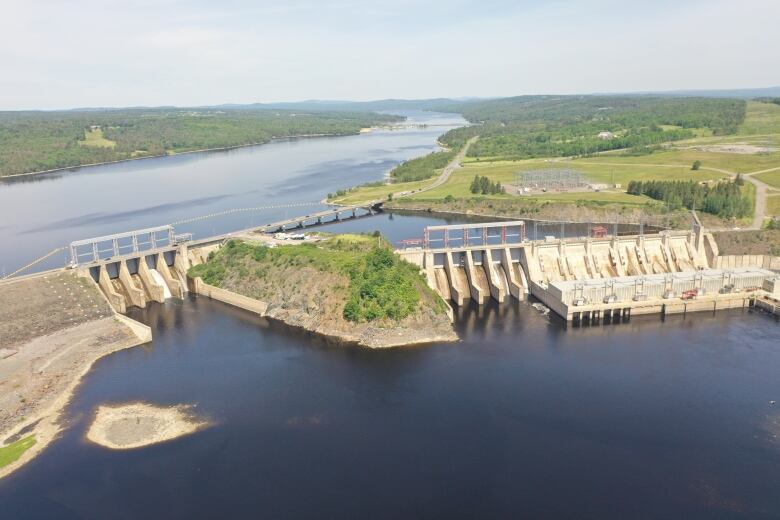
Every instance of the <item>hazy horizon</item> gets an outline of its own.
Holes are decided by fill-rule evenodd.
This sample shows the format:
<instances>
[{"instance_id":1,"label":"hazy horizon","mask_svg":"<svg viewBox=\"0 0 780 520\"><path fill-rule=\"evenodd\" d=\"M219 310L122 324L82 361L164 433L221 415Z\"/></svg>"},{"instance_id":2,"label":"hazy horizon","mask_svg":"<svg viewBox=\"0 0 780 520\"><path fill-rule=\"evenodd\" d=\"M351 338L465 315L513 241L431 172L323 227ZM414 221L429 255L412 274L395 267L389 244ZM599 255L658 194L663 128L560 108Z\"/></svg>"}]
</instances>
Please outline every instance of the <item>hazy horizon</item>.
<instances>
[{"instance_id":1,"label":"hazy horizon","mask_svg":"<svg viewBox=\"0 0 780 520\"><path fill-rule=\"evenodd\" d=\"M186 106L290 102L315 99L360 101L392 99L495 97L535 94L621 93L765 88L780 85L780 33L774 27L780 16L780 3L771 0L711 1L702 0L639 2L629 6L615 0L508 1L438 0L419 5L409 0L311 2L307 0L292 0L287 3L226 1L217 6L201 0L134 0L111 6L92 0L70 2L10 0L0 11L0 56L5 68L0 83L0 110L45 110L95 107Z\"/></svg>"}]
</instances>

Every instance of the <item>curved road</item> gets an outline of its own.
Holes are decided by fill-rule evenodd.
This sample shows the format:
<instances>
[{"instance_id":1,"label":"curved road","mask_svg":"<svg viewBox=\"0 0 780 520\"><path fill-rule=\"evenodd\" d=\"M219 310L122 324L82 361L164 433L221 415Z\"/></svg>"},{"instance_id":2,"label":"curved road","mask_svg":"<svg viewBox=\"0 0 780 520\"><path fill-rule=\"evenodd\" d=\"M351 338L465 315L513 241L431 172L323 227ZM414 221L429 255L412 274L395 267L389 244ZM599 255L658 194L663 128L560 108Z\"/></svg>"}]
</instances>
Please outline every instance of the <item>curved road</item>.
<instances>
[{"instance_id":1,"label":"curved road","mask_svg":"<svg viewBox=\"0 0 780 520\"><path fill-rule=\"evenodd\" d=\"M437 179L429 185L416 191L404 192L397 194L393 194L393 198L400 198L415 194L426 192L440 186L447 182L454 170L461 168L461 163L465 157L469 148L480 136L474 136L468 140L452 160L443 170Z\"/></svg>"}]
</instances>

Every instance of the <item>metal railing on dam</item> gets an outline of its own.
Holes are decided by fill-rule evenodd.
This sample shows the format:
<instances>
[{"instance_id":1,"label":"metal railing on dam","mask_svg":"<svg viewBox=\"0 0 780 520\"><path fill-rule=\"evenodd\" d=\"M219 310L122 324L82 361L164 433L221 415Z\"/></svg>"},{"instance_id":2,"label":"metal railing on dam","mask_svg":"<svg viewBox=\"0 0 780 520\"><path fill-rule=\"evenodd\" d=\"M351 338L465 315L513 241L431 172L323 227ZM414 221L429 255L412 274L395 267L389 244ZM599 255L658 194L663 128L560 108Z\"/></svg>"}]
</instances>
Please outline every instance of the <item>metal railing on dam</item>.
<instances>
[{"instance_id":1,"label":"metal railing on dam","mask_svg":"<svg viewBox=\"0 0 780 520\"><path fill-rule=\"evenodd\" d=\"M68 266L73 267L94 265L137 257L143 254L147 255L174 251L181 244L188 243L192 246L217 243L236 235L252 232L273 232L304 228L374 215L381 210L382 200L374 200L364 204L336 207L271 223L222 234L204 237L195 239L191 233L176 233L175 226L243 212L255 212L264 210L318 205L322 202L307 202L247 208L237 208L180 220L166 225L130 231L73 241L69 245L56 248L1 278L8 279L19 276L55 255L68 250Z\"/></svg>"}]
</instances>

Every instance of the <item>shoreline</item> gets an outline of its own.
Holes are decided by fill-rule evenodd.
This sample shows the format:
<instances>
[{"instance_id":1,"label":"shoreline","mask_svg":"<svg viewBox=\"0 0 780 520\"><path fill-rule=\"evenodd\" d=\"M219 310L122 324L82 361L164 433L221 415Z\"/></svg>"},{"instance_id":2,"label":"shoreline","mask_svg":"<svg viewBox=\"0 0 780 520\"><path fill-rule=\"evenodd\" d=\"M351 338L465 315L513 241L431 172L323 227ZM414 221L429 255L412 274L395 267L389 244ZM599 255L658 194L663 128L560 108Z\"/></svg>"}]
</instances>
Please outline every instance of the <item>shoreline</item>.
<instances>
[{"instance_id":1,"label":"shoreline","mask_svg":"<svg viewBox=\"0 0 780 520\"><path fill-rule=\"evenodd\" d=\"M113 353L142 345L151 341L151 329L147 326L120 314L116 314L112 317L127 328L136 338L115 344L105 350L89 357L87 361L61 391L53 397L51 402L44 408L6 431L0 433L0 441L16 436L23 437L34 435L36 442L15 461L5 466L0 469L0 480L9 476L33 460L51 444L65 428L60 422L64 410L71 401L78 387L97 361ZM62 332L66 332L81 327L77 326Z\"/></svg>"},{"instance_id":2,"label":"shoreline","mask_svg":"<svg viewBox=\"0 0 780 520\"><path fill-rule=\"evenodd\" d=\"M266 141L230 146L219 147L200 149L146 156L138 157L133 157L111 161L84 164L30 172L12 174L8 175L0 176L0 182L6 179L12 179L24 177L42 175L84 168L117 164L148 159L157 159L191 154L211 152L226 151L269 144L278 141L282 141L290 139L298 139L328 137L342 137L363 135L381 127L376 126L372 127L361 128L358 132L352 133L316 134L304 134L287 136L273 137Z\"/></svg>"},{"instance_id":3,"label":"shoreline","mask_svg":"<svg viewBox=\"0 0 780 520\"><path fill-rule=\"evenodd\" d=\"M520 217L463 211L444 210L418 207L407 208L396 206L388 206L384 205L383 210L387 212L397 212L395 213L407 212L417 214L438 215L468 217L474 217L495 220L509 221L520 220L543 223L558 224L615 224L605 221L583 220L579 221L565 220L549 220L531 217ZM618 225L638 226L640 222L617 222ZM667 229L660 226L655 226L651 224L645 224L645 228L650 228Z\"/></svg>"},{"instance_id":4,"label":"shoreline","mask_svg":"<svg viewBox=\"0 0 780 520\"><path fill-rule=\"evenodd\" d=\"M189 278L191 292L252 313L261 318L287 326L299 329L337 343L346 345L351 344L366 348L377 349L403 347L442 342L454 342L460 339L456 332L450 328L450 334L430 333L417 338L412 335L415 328L408 326L401 326L387 329L377 326L369 326L362 330L362 334L352 334L312 322L299 313L303 312L296 309L290 310L228 290L208 285L199 278ZM382 330L387 332L377 338L370 333L377 330Z\"/></svg>"},{"instance_id":5,"label":"shoreline","mask_svg":"<svg viewBox=\"0 0 780 520\"><path fill-rule=\"evenodd\" d=\"M93 420L85 435L86 440L110 450L131 450L168 442L196 433L212 425L212 423L194 414L193 410L196 405L190 404L166 405L158 405L142 401L130 401L132 402L99 405L94 413Z\"/></svg>"}]
</instances>

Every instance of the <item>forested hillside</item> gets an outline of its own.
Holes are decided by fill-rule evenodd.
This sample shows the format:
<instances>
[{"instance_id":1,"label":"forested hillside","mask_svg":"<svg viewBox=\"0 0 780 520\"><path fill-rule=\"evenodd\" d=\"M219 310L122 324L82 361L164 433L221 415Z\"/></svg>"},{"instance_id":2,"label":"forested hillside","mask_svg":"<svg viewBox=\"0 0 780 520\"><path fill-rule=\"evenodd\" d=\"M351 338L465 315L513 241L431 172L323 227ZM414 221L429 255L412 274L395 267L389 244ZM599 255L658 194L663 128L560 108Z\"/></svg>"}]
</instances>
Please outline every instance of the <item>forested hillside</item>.
<instances>
[{"instance_id":1,"label":"forested hillside","mask_svg":"<svg viewBox=\"0 0 780 520\"><path fill-rule=\"evenodd\" d=\"M694 137L697 130L719 135L735 133L745 117L746 103L742 100L701 98L675 98L632 96L523 96L449 106L448 110L460 112L475 125L450 131L441 140L455 149L473 135L481 135L480 140L469 149L469 157L507 159L585 155L604 151L629 148L634 153L647 152L649 147L666 142Z\"/></svg>"},{"instance_id":2,"label":"forested hillside","mask_svg":"<svg viewBox=\"0 0 780 520\"><path fill-rule=\"evenodd\" d=\"M210 148L229 147L266 142L275 137L321 134L340 135L357 133L361 128L403 119L397 116L355 112L299 112L280 110L238 109L124 109L109 110L46 112L0 112L0 176L148 156Z\"/></svg>"}]
</instances>

